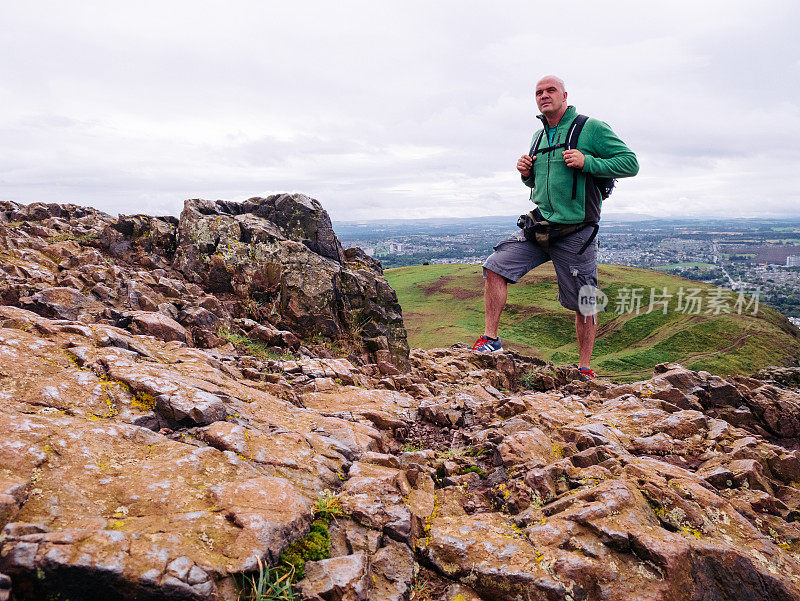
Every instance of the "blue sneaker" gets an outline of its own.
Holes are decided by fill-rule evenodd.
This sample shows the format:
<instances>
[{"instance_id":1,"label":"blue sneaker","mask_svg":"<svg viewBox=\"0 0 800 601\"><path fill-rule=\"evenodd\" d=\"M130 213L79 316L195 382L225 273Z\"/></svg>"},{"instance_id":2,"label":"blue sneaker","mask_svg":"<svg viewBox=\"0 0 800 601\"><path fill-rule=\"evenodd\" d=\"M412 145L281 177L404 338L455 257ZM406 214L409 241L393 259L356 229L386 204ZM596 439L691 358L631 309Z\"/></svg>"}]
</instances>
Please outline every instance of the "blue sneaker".
<instances>
[{"instance_id":1,"label":"blue sneaker","mask_svg":"<svg viewBox=\"0 0 800 601\"><path fill-rule=\"evenodd\" d=\"M481 335L472 348L473 351L480 352L498 352L503 350L500 339L499 338L493 339L490 338L485 335Z\"/></svg>"}]
</instances>

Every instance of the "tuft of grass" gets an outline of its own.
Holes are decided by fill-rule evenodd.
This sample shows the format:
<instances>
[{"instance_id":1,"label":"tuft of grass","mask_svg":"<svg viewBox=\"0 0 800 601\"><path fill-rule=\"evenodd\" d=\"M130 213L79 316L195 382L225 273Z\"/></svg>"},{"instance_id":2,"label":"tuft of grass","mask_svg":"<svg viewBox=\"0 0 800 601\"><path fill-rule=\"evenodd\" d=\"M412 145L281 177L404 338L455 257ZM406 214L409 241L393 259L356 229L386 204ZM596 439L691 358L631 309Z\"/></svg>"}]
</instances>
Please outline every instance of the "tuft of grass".
<instances>
[{"instance_id":1,"label":"tuft of grass","mask_svg":"<svg viewBox=\"0 0 800 601\"><path fill-rule=\"evenodd\" d=\"M292 571L286 571L281 574L279 569L267 567L259 558L258 563L258 574L242 575L240 580L235 580L238 591L237 601L295 601L292 585L294 575Z\"/></svg>"},{"instance_id":2,"label":"tuft of grass","mask_svg":"<svg viewBox=\"0 0 800 601\"><path fill-rule=\"evenodd\" d=\"M404 444L401 448L402 452L415 452L423 450L423 445L422 441L411 441L413 442L408 442Z\"/></svg>"},{"instance_id":3,"label":"tuft of grass","mask_svg":"<svg viewBox=\"0 0 800 601\"><path fill-rule=\"evenodd\" d=\"M261 359L284 360L292 360L296 357L291 353L287 352L282 354L278 354L274 352L267 346L261 342L239 333L232 331L228 326L223 326L217 329L217 335L234 345L238 350L242 351Z\"/></svg>"},{"instance_id":4,"label":"tuft of grass","mask_svg":"<svg viewBox=\"0 0 800 601\"><path fill-rule=\"evenodd\" d=\"M314 502L314 512L316 517L326 520L328 523L332 520L338 517L344 517L345 515L340 499L329 490L326 489L320 497Z\"/></svg>"},{"instance_id":5,"label":"tuft of grass","mask_svg":"<svg viewBox=\"0 0 800 601\"><path fill-rule=\"evenodd\" d=\"M412 581L409 601L434 601L433 590L428 576L420 571L417 571Z\"/></svg>"},{"instance_id":6,"label":"tuft of grass","mask_svg":"<svg viewBox=\"0 0 800 601\"><path fill-rule=\"evenodd\" d=\"M532 389L536 381L536 377L537 371L534 369L529 369L520 376L519 381L520 386L526 389Z\"/></svg>"},{"instance_id":7,"label":"tuft of grass","mask_svg":"<svg viewBox=\"0 0 800 601\"><path fill-rule=\"evenodd\" d=\"M99 232L92 232L82 235L76 235L70 232L53 236L47 238L48 245L53 243L71 240L76 242L79 244L86 244L95 239L100 235Z\"/></svg>"}]
</instances>

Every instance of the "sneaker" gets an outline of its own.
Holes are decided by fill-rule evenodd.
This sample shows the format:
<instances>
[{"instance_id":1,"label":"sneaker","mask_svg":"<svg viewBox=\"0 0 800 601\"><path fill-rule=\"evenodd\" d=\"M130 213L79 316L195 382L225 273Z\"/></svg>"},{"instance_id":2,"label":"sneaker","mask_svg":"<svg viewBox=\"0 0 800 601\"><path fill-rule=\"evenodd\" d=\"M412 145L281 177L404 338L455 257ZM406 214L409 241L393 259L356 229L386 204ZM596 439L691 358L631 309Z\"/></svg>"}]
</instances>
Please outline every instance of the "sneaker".
<instances>
[{"instance_id":1,"label":"sneaker","mask_svg":"<svg viewBox=\"0 0 800 601\"><path fill-rule=\"evenodd\" d=\"M482 352L498 352L503 350L500 339L491 339L485 335L481 335L475 343L472 348L473 351Z\"/></svg>"},{"instance_id":2,"label":"sneaker","mask_svg":"<svg viewBox=\"0 0 800 601\"><path fill-rule=\"evenodd\" d=\"M587 367L581 367L580 366L579 371L582 375L589 377L588 378L592 379L596 378L596 376L592 369L591 369Z\"/></svg>"}]
</instances>

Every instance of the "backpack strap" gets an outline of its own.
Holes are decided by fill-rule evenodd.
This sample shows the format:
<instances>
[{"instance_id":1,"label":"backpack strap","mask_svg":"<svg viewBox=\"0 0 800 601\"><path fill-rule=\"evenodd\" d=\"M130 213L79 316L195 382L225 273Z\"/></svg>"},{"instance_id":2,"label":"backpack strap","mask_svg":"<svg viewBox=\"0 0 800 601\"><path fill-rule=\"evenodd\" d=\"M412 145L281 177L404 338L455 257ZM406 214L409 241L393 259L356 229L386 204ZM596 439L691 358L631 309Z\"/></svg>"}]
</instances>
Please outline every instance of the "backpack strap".
<instances>
[{"instance_id":1,"label":"backpack strap","mask_svg":"<svg viewBox=\"0 0 800 601\"><path fill-rule=\"evenodd\" d=\"M584 125L588 119L588 116L579 114L574 119L567 133L565 145L565 150L576 149L579 137ZM573 201L576 198L578 178L578 171L574 169L573 176L572 197Z\"/></svg>"},{"instance_id":2,"label":"backpack strap","mask_svg":"<svg viewBox=\"0 0 800 601\"><path fill-rule=\"evenodd\" d=\"M538 147L542 139L544 132L543 128L538 134L533 143L530 150L529 155L533 160L538 152L543 152L541 151L537 151L537 147ZM535 178L533 166L532 166L530 171L529 178Z\"/></svg>"},{"instance_id":3,"label":"backpack strap","mask_svg":"<svg viewBox=\"0 0 800 601\"><path fill-rule=\"evenodd\" d=\"M573 121L567 133L565 145L567 150L572 149L576 149L579 137L584 125L588 121L589 117L585 115L578 114Z\"/></svg>"},{"instance_id":4,"label":"backpack strap","mask_svg":"<svg viewBox=\"0 0 800 601\"><path fill-rule=\"evenodd\" d=\"M530 150L529 155L532 159L538 152L544 152L544 149L536 151L540 143L544 133L544 128L538 134L532 145Z\"/></svg>"}]
</instances>

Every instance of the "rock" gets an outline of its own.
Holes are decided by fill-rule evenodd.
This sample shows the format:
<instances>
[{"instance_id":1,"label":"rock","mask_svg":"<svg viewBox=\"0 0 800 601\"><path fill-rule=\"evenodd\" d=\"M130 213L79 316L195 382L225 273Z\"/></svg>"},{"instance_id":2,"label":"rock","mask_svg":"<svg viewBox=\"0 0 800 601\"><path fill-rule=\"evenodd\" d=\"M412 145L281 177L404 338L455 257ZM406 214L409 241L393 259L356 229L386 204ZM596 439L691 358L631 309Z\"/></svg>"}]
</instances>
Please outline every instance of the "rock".
<instances>
[{"instance_id":1,"label":"rock","mask_svg":"<svg viewBox=\"0 0 800 601\"><path fill-rule=\"evenodd\" d=\"M734 482L736 486L744 486L748 488L761 490L773 495L772 488L763 472L763 468L760 463L752 459L737 459L729 463L728 467L733 474L734 478Z\"/></svg>"},{"instance_id":2,"label":"rock","mask_svg":"<svg viewBox=\"0 0 800 601\"><path fill-rule=\"evenodd\" d=\"M385 546L372 556L373 584L369 599L376 601L403 601L408 598L412 583L414 564L414 555L412 550L406 545L389 540Z\"/></svg>"},{"instance_id":3,"label":"rock","mask_svg":"<svg viewBox=\"0 0 800 601\"><path fill-rule=\"evenodd\" d=\"M192 343L191 334L178 322L159 312L135 311L130 314L131 322L129 328L132 333L150 335L165 341L179 341L187 344L191 347Z\"/></svg>"},{"instance_id":4,"label":"rock","mask_svg":"<svg viewBox=\"0 0 800 601\"><path fill-rule=\"evenodd\" d=\"M306 563L306 577L297 584L304 598L314 601L366 601L369 588L368 567L368 560L366 554L361 553Z\"/></svg>"},{"instance_id":5,"label":"rock","mask_svg":"<svg viewBox=\"0 0 800 601\"><path fill-rule=\"evenodd\" d=\"M243 203L186 200L178 228L178 242L173 267L212 293L234 293L241 298L251 299L255 312L267 307L276 308L285 327L303 337L318 335L332 339L348 338L363 340L368 352L388 351L387 359L403 369L407 367L408 349L401 311L394 292L386 283L381 271L373 263L356 260L349 262L330 226L330 219L318 202L301 194L249 199Z\"/></svg>"},{"instance_id":6,"label":"rock","mask_svg":"<svg viewBox=\"0 0 800 601\"><path fill-rule=\"evenodd\" d=\"M7 531L0 558L0 570L10 575L19 591L33 591L42 596L59 591L77 597L96 587L115 592L119 598L150 598L154 585L174 588L162 574L168 564L176 569L190 560L205 572L245 571L255 569L257 557L275 561L286 540L298 537L309 527L312 503L283 478L260 477L234 457L215 450L172 442L152 432L124 424L105 424L69 417L12 417L0 412L0 424L11 433L0 441L0 461L12 472L31 481L34 503L27 503L19 518L41 524L35 529L51 531L27 534L19 528ZM185 582L176 598L194 598L201 589L208 595L216 590L213 580L201 579L197 569L185 573L196 582ZM15 450L22 440L31 453L19 455ZM149 577L150 570L156 570L155 584ZM37 569L46 577L37 578Z\"/></svg>"},{"instance_id":7,"label":"rock","mask_svg":"<svg viewBox=\"0 0 800 601\"><path fill-rule=\"evenodd\" d=\"M11 579L5 574L0 574L0 601L8 601L12 592L12 586Z\"/></svg>"},{"instance_id":8,"label":"rock","mask_svg":"<svg viewBox=\"0 0 800 601\"><path fill-rule=\"evenodd\" d=\"M383 541L383 537L380 532L361 525L349 519L338 519L330 524L329 529L331 540L331 557L337 557L362 552L371 556L377 552Z\"/></svg>"},{"instance_id":9,"label":"rock","mask_svg":"<svg viewBox=\"0 0 800 601\"><path fill-rule=\"evenodd\" d=\"M761 370L752 376L757 380L766 381L789 388L800 389L800 368L796 367L776 367L772 366Z\"/></svg>"},{"instance_id":10,"label":"rock","mask_svg":"<svg viewBox=\"0 0 800 601\"><path fill-rule=\"evenodd\" d=\"M546 599L563 597L566 592L562 585L552 578L536 559L536 549L523 537L518 535L499 514L479 514L471 516L436 518L432 521L428 544L419 551L425 553L434 566L449 578L461 581L473 588L481 597L489 600L539 596Z\"/></svg>"},{"instance_id":11,"label":"rock","mask_svg":"<svg viewBox=\"0 0 800 601\"><path fill-rule=\"evenodd\" d=\"M504 465L508 466L520 463L530 464L534 466L543 466L553 461L553 443L541 429L535 427L528 430L522 431L504 438L498 449Z\"/></svg>"},{"instance_id":12,"label":"rock","mask_svg":"<svg viewBox=\"0 0 800 601\"><path fill-rule=\"evenodd\" d=\"M356 249L342 250L319 203L297 194L242 202L188 200L181 219L107 215L73 205L0 203L0 573L0 600L12 580L17 599L211 600L236 598L232 576L277 563L281 551L307 534L316 508L340 504L344 513L330 522L331 559L318 562L305 582L311 598L406 599L423 595L451 601L509 599L800 599L800 455L794 446L800 430L800 392L793 386L795 371L776 368L758 378L716 376L662 363L650 379L622 385L582 379L573 366L555 366L511 351L478 356L464 345L406 353L400 308L378 262ZM237 349L219 334L237 338Z\"/></svg>"},{"instance_id":13,"label":"rock","mask_svg":"<svg viewBox=\"0 0 800 601\"><path fill-rule=\"evenodd\" d=\"M671 437L684 440L692 436L700 434L707 429L707 417L698 411L684 410L673 413L653 424L653 429L658 432L663 432Z\"/></svg>"},{"instance_id":14,"label":"rock","mask_svg":"<svg viewBox=\"0 0 800 601\"><path fill-rule=\"evenodd\" d=\"M48 317L69 320L79 320L81 316L88 316L93 311L98 314L102 306L76 289L67 287L56 287L45 289L21 301L24 307Z\"/></svg>"}]
</instances>

